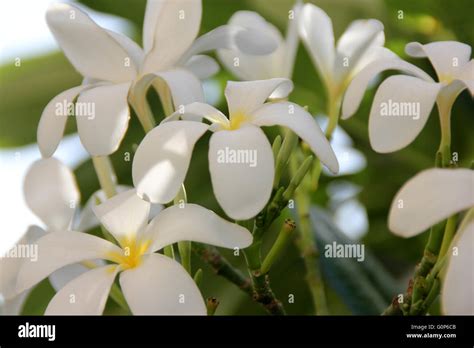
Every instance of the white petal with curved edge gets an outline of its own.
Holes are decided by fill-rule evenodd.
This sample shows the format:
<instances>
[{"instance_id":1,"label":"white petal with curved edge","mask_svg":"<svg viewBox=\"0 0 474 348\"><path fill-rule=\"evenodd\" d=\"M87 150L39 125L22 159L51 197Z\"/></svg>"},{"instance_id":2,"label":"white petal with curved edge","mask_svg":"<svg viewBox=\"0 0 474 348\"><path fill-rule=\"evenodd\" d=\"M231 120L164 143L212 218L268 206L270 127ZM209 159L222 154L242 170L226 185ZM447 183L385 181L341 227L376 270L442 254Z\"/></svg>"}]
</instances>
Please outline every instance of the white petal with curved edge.
<instances>
[{"instance_id":1,"label":"white petal with curved edge","mask_svg":"<svg viewBox=\"0 0 474 348\"><path fill-rule=\"evenodd\" d=\"M131 310L134 315L206 315L206 308L201 293L191 277L180 264L168 257L158 254L151 254L143 256L142 263L138 267L124 271L120 276L120 282L123 293Z\"/></svg>"},{"instance_id":2,"label":"white petal with curved edge","mask_svg":"<svg viewBox=\"0 0 474 348\"><path fill-rule=\"evenodd\" d=\"M422 130L430 114L441 86L439 84L425 81L415 77L400 75L396 75L388 78L380 85L375 95L371 109L369 119L369 139L372 147L376 152L383 153L393 152L401 149L410 144Z\"/></svg>"},{"instance_id":3,"label":"white petal with curved edge","mask_svg":"<svg viewBox=\"0 0 474 348\"><path fill-rule=\"evenodd\" d=\"M82 85L66 90L55 97L47 104L42 113L40 121L38 125L37 134L37 140L40 151L43 157L51 157L57 148L63 136L66 124L69 116L73 116L74 112L70 113L67 111L71 111L72 102L80 92L87 88L91 87L86 85Z\"/></svg>"},{"instance_id":4,"label":"white petal with curved edge","mask_svg":"<svg viewBox=\"0 0 474 348\"><path fill-rule=\"evenodd\" d=\"M127 130L130 117L130 111L128 105L128 94L131 83L122 83L124 84L105 85L90 89L83 92L79 95L76 105L81 105L82 109L81 115L76 115L76 119L79 135L82 143L88 152L93 156L105 156L115 152L118 148Z\"/></svg>"},{"instance_id":5,"label":"white petal with curved edge","mask_svg":"<svg viewBox=\"0 0 474 348\"><path fill-rule=\"evenodd\" d=\"M90 270L74 279L60 290L56 294L49 303L44 315L100 315L102 314L113 282L120 268L114 264L101 267Z\"/></svg>"},{"instance_id":6,"label":"white petal with curved edge","mask_svg":"<svg viewBox=\"0 0 474 348\"><path fill-rule=\"evenodd\" d=\"M435 224L454 214L466 209L474 205L474 171L467 169L430 169L422 172L417 175L404 184L395 197L392 203L389 216L389 227L392 232L403 237L411 237L420 233Z\"/></svg>"},{"instance_id":7,"label":"white petal with curved edge","mask_svg":"<svg viewBox=\"0 0 474 348\"><path fill-rule=\"evenodd\" d=\"M126 61L128 54L122 46L104 29L100 27L85 13L78 8L68 4L58 3L51 6L48 10L46 16L46 20L53 35L69 60L74 66L83 76L103 80L114 82L120 82L131 81L135 76L138 71L132 60L127 67Z\"/></svg>"},{"instance_id":8,"label":"white petal with curved edge","mask_svg":"<svg viewBox=\"0 0 474 348\"><path fill-rule=\"evenodd\" d=\"M74 279L88 271L96 267L100 267L105 265L105 262L102 260L93 260L95 261L90 261L68 265L52 273L48 278L51 285L56 291L56 292L63 288L67 284Z\"/></svg>"},{"instance_id":9,"label":"white petal with curved edge","mask_svg":"<svg viewBox=\"0 0 474 348\"><path fill-rule=\"evenodd\" d=\"M67 229L70 225L80 200L80 193L73 172L65 165L55 158L49 158L45 159L41 159L33 163L26 174L24 182L24 195L26 203L31 210L42 220L49 229L55 231Z\"/></svg>"},{"instance_id":10,"label":"white petal with curved edge","mask_svg":"<svg viewBox=\"0 0 474 348\"><path fill-rule=\"evenodd\" d=\"M260 126L267 126L280 125L289 128L305 141L309 145L311 149L318 157L333 173L337 173L339 169L338 161L330 144L319 126L312 116L308 112L298 105L290 102L282 102L280 103L270 103L266 104L255 112L253 124Z\"/></svg>"},{"instance_id":11,"label":"white petal with curved edge","mask_svg":"<svg viewBox=\"0 0 474 348\"><path fill-rule=\"evenodd\" d=\"M264 55L272 53L277 47L277 43L272 35L260 28L246 27L238 25L222 25L199 37L195 41L186 53L181 58L180 62L182 63L188 60L191 56L202 53L214 50L227 49L245 54L254 55Z\"/></svg>"},{"instance_id":12,"label":"white petal with curved edge","mask_svg":"<svg viewBox=\"0 0 474 348\"><path fill-rule=\"evenodd\" d=\"M240 79L245 80L259 80L277 77L287 77L285 67L286 46L280 33L277 28L267 21L256 12L248 11L238 11L232 15L229 21L229 25L234 26L239 26L250 29L257 30L273 38L277 45L276 49L272 53L264 55L253 55L245 54L237 49L222 49L217 52L220 60L225 66L229 70Z\"/></svg>"},{"instance_id":13,"label":"white petal with curved edge","mask_svg":"<svg viewBox=\"0 0 474 348\"><path fill-rule=\"evenodd\" d=\"M209 121L214 125L224 127L228 127L230 123L226 116L219 110L208 104L196 102L184 106L181 110L175 112L164 120L162 123L164 123L177 120L182 117L186 117L186 120L190 121L194 121L201 122L203 118Z\"/></svg>"},{"instance_id":14,"label":"white petal with curved edge","mask_svg":"<svg viewBox=\"0 0 474 348\"><path fill-rule=\"evenodd\" d=\"M164 69L167 69L174 65L191 45L197 36L200 27L202 12L202 5L201 0L177 0L169 1L158 0L154 1L148 1L145 13L144 29L143 36L146 55L142 69L142 73L154 73Z\"/></svg>"},{"instance_id":15,"label":"white petal with curved edge","mask_svg":"<svg viewBox=\"0 0 474 348\"><path fill-rule=\"evenodd\" d=\"M128 54L128 58L132 61L129 63L126 58L124 64L130 63L128 64L134 64L134 66L139 67L142 63L144 59L144 53L141 47L134 41L127 36L120 33L115 32L108 30L107 31L108 34L113 37Z\"/></svg>"},{"instance_id":16,"label":"white petal with curved edge","mask_svg":"<svg viewBox=\"0 0 474 348\"><path fill-rule=\"evenodd\" d=\"M303 7L303 3L298 0L295 4L292 9L293 17L288 19L288 25L285 40L285 49L284 70L284 74L281 76L284 77L291 78L293 72L296 55L299 43L298 25L301 15Z\"/></svg>"},{"instance_id":17,"label":"white petal with curved edge","mask_svg":"<svg viewBox=\"0 0 474 348\"><path fill-rule=\"evenodd\" d=\"M22 266L18 274L17 283L17 291L21 292L35 285L55 271L67 265L83 261L98 259L114 260L114 255L123 255L122 250L120 248L106 240L87 234L79 232L68 231L50 233L38 240L37 244L38 256L37 261Z\"/></svg>"},{"instance_id":18,"label":"white petal with curved edge","mask_svg":"<svg viewBox=\"0 0 474 348\"><path fill-rule=\"evenodd\" d=\"M220 68L216 61L212 58L208 56L202 55L195 55L190 58L185 64L185 68L192 72L197 77L202 80L206 79L214 75L219 72Z\"/></svg>"},{"instance_id":19,"label":"white petal with curved edge","mask_svg":"<svg viewBox=\"0 0 474 348\"><path fill-rule=\"evenodd\" d=\"M469 61L471 53L471 47L463 43L452 41L441 41L439 42L435 42L424 45L417 42L408 43L405 48L405 52L412 57L428 57L440 80L441 81L445 79L451 80L468 61Z\"/></svg>"},{"instance_id":20,"label":"white petal with curved edge","mask_svg":"<svg viewBox=\"0 0 474 348\"><path fill-rule=\"evenodd\" d=\"M19 241L9 250L4 255L3 251L0 255L0 294L6 299L12 299L20 294L16 290L16 281L18 272L22 265L27 262L35 262L37 255L35 257L34 246L36 241L47 233L47 232L38 226L31 225ZM20 249L27 250L27 254L21 254Z\"/></svg>"},{"instance_id":21,"label":"white petal with curved edge","mask_svg":"<svg viewBox=\"0 0 474 348\"><path fill-rule=\"evenodd\" d=\"M347 119L353 115L357 110L361 102L368 85L374 79L376 75L386 70L397 70L419 77L419 78L429 82L433 82L432 78L422 70L415 66L398 58L391 59L381 59L374 62L364 68L353 78L346 91L342 106L342 112L341 119Z\"/></svg>"},{"instance_id":22,"label":"white petal with curved edge","mask_svg":"<svg viewBox=\"0 0 474 348\"><path fill-rule=\"evenodd\" d=\"M301 19L299 23L299 31L301 38L310 54L313 61L316 67L326 82L331 81L333 72L335 56L335 45L334 34L331 19L323 10L316 6L311 4L305 4L301 14Z\"/></svg>"},{"instance_id":23,"label":"white petal with curved edge","mask_svg":"<svg viewBox=\"0 0 474 348\"><path fill-rule=\"evenodd\" d=\"M266 80L246 81L239 82L228 81L225 90L225 95L228 105L230 118L241 115L250 116L256 110L261 107L274 91L278 88L284 97L287 97L293 89L293 84L291 80L284 78L274 78Z\"/></svg>"},{"instance_id":24,"label":"white petal with curved edge","mask_svg":"<svg viewBox=\"0 0 474 348\"><path fill-rule=\"evenodd\" d=\"M196 102L204 102L204 94L202 84L198 77L191 72L185 69L174 69L171 70L155 73L155 75L164 81L170 90L175 110L178 110L181 106ZM153 83L155 86L158 81L155 79Z\"/></svg>"},{"instance_id":25,"label":"white petal with curved edge","mask_svg":"<svg viewBox=\"0 0 474 348\"><path fill-rule=\"evenodd\" d=\"M172 121L163 123L156 127L147 134L138 147L133 160L132 169L133 182L139 196L154 203L166 203L172 200L178 192L185 178L189 165L193 149L196 142L208 129L208 125L202 123L191 121Z\"/></svg>"},{"instance_id":26,"label":"white petal with curved edge","mask_svg":"<svg viewBox=\"0 0 474 348\"><path fill-rule=\"evenodd\" d=\"M210 137L209 154L209 162L212 184L215 196L220 205L228 216L237 220L245 220L256 216L264 207L270 198L274 174L274 159L270 143L261 129L252 125L248 125L237 130L230 131L224 130L215 133Z\"/></svg>"},{"instance_id":27,"label":"white petal with curved edge","mask_svg":"<svg viewBox=\"0 0 474 348\"><path fill-rule=\"evenodd\" d=\"M441 293L442 299L442 312L448 315L474 315L474 285L472 268L474 263L474 221L471 221L464 229L458 231L451 249L447 252L453 253L453 248L457 248L457 253L450 255Z\"/></svg>"},{"instance_id":28,"label":"white petal with curved edge","mask_svg":"<svg viewBox=\"0 0 474 348\"><path fill-rule=\"evenodd\" d=\"M104 226L116 239L122 246L126 246L130 241L134 240L136 236L148 221L148 217L150 210L150 203L143 200L139 197L134 189L132 189L118 194L107 200L103 203L94 207L93 210L99 220Z\"/></svg>"},{"instance_id":29,"label":"white petal with curved edge","mask_svg":"<svg viewBox=\"0 0 474 348\"><path fill-rule=\"evenodd\" d=\"M152 240L152 244L150 248L151 252L162 249L165 246L181 241L193 241L228 248L247 248L252 242L252 235L248 230L236 224L224 220L212 211L195 204L186 204L182 206L177 205L167 208L160 212L151 222L147 228L145 238Z\"/></svg>"}]
</instances>

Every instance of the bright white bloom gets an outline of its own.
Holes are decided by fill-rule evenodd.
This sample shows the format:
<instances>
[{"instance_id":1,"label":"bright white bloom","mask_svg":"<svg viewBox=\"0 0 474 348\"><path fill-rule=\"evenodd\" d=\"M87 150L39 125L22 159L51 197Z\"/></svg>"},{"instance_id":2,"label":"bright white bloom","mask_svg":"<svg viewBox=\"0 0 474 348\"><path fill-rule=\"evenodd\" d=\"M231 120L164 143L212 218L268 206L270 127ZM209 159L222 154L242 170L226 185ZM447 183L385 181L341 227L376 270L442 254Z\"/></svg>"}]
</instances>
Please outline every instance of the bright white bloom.
<instances>
[{"instance_id":1,"label":"bright white bloom","mask_svg":"<svg viewBox=\"0 0 474 348\"><path fill-rule=\"evenodd\" d=\"M196 39L200 26L202 7L201 0L151 0L147 2L143 33L143 49L126 36L100 28L86 13L75 7L67 4L55 4L48 10L46 18L49 28L69 60L85 79L83 85L66 90L51 100L44 110L39 124L37 136L40 149L43 156L48 157L54 153L62 137L70 110L68 106L77 98L75 113L78 130L82 143L92 156L108 155L116 151L127 129L130 115L128 99L132 94L145 93L151 84L161 81L168 86L175 107L196 101L203 101L203 91L199 77L204 78L215 73L219 69L214 60L198 53L219 48L237 48L249 53L268 53L275 49L275 43L256 33L240 27L222 26Z\"/></svg>"},{"instance_id":2,"label":"bright white bloom","mask_svg":"<svg viewBox=\"0 0 474 348\"><path fill-rule=\"evenodd\" d=\"M242 82L228 82L225 92L229 110L229 118L208 104L192 103L169 117L160 125L147 134L138 148L134 157L132 171L133 181L139 195L152 202L163 203L168 202L175 197L186 175L194 145L199 138L209 129L214 132L210 140L209 157L210 174L215 195L219 203L228 216L237 220L245 220L253 217L261 211L268 201L271 195L274 172L274 160L271 145L260 127L277 125L288 127L304 140L321 160L335 174L338 170L338 162L328 141L311 115L300 106L289 102L265 103L268 97L277 89L284 92L285 98L294 87L289 79L276 78L276 79ZM188 121L175 121L181 116L186 116L188 120L200 121L204 118L211 122L212 126L200 122Z\"/></svg>"},{"instance_id":3,"label":"bright white bloom","mask_svg":"<svg viewBox=\"0 0 474 348\"><path fill-rule=\"evenodd\" d=\"M240 51L227 49L218 51L218 56L223 65L237 77L242 80L261 80L273 78L287 78L291 79L292 75L295 58L298 46L298 39L297 22L302 6L301 1L298 1L289 12L288 26L285 39L276 27L267 21L257 13L252 11L239 11L233 14L228 23L232 26L239 26L260 31L272 38L278 43L277 49L271 54L259 56L245 54ZM281 93L277 90L269 97L277 99L281 97Z\"/></svg>"},{"instance_id":4,"label":"bright white bloom","mask_svg":"<svg viewBox=\"0 0 474 348\"><path fill-rule=\"evenodd\" d=\"M421 233L430 227L457 213L474 207L474 171L467 169L429 169L420 173L408 181L398 192L393 201L389 217L389 227L392 232L403 237L411 237ZM474 249L474 222L472 218L460 227L451 246L458 248L451 255L443 285L442 295L444 312L448 314L474 314L474 285L472 272Z\"/></svg>"},{"instance_id":5,"label":"bright white bloom","mask_svg":"<svg viewBox=\"0 0 474 348\"><path fill-rule=\"evenodd\" d=\"M177 205L164 209L148 224L150 204L137 196L134 189L119 194L93 209L100 221L119 243L120 247L106 240L82 232L50 233L38 241L38 262L23 265L18 275L17 290L22 291L33 286L56 270L66 265L89 260L99 259L110 260L112 264L95 268L74 279L61 289L49 303L46 314L69 314L98 315L102 314L111 287L119 271L121 289L133 314L188 314L205 315L206 307L198 288L191 277L181 265L170 258L155 252L168 245L181 241L194 241L229 248L246 248L252 243L252 235L242 227L224 220L212 212L195 204ZM69 301L73 294L75 301Z\"/></svg>"},{"instance_id":6,"label":"bright white bloom","mask_svg":"<svg viewBox=\"0 0 474 348\"><path fill-rule=\"evenodd\" d=\"M331 19L323 10L313 4L306 4L303 8L299 25L299 33L331 97L336 99L341 96L351 79L372 62L385 57L396 57L394 53L383 47L385 39L383 29L383 24L379 21L374 19L353 21L346 30L335 45L335 39Z\"/></svg>"},{"instance_id":7,"label":"bright white bloom","mask_svg":"<svg viewBox=\"0 0 474 348\"><path fill-rule=\"evenodd\" d=\"M30 226L24 236L9 251L0 261L0 292L6 301L3 307L4 314L18 314L29 292L17 293L15 288L18 271L23 263L36 262L35 244L38 239L50 232L66 231L74 226L73 219L78 212L80 196L74 175L70 169L55 158L37 160L29 169L26 175L24 183L24 191L26 204L42 221L47 229L36 226ZM75 277L85 272L88 268L79 264L75 264L63 268L50 275L50 282L57 291L66 283ZM83 216L88 215L88 208L79 213L79 221L83 220ZM94 227L92 220L88 227Z\"/></svg>"},{"instance_id":8,"label":"bright white bloom","mask_svg":"<svg viewBox=\"0 0 474 348\"><path fill-rule=\"evenodd\" d=\"M431 77L414 66L399 59L382 59L368 66L353 79L345 95L343 105L343 119L347 119L354 114L359 106L368 84L381 71L392 69L400 70L413 76L397 75L387 78L379 87L374 98L369 119L369 138L373 149L378 152L385 153L396 151L410 144L422 130L436 101L440 115L441 128L449 127L451 108L458 95L466 88L474 95L474 61L470 59L471 47L465 44L453 41L445 41L422 45L416 42L407 44L405 50L407 54L413 57L428 57L438 76L438 82L434 81Z\"/></svg>"}]
</instances>

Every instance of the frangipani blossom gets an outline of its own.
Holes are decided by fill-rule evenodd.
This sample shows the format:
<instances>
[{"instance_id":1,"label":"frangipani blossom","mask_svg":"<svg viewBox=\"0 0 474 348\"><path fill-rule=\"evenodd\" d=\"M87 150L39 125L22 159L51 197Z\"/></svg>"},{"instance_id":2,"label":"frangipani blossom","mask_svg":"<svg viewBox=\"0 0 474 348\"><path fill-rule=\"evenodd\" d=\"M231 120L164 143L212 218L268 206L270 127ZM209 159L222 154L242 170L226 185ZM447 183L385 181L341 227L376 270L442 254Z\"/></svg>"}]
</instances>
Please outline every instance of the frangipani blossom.
<instances>
[{"instance_id":1,"label":"frangipani blossom","mask_svg":"<svg viewBox=\"0 0 474 348\"><path fill-rule=\"evenodd\" d=\"M104 259L113 263L94 268L71 281L56 294L47 307L46 314L78 314L98 315L102 314L110 289L118 273L120 273L120 285L126 300L133 314L189 314L202 315L206 314L206 307L198 288L191 277L181 265L172 259L154 252L179 241L195 241L228 248L244 248L252 244L252 234L242 227L224 220L211 211L194 204L177 205L164 209L148 224L150 204L139 198L134 189L119 194L94 208L97 217L118 242L119 246L104 239L80 232L50 233L38 241L38 259L36 263L24 264L18 275L17 286L18 292L30 288L56 270L66 265L94 259ZM74 295L75 301L70 301L70 295Z\"/></svg>"},{"instance_id":2,"label":"frangipani blossom","mask_svg":"<svg viewBox=\"0 0 474 348\"><path fill-rule=\"evenodd\" d=\"M48 233L67 231L74 225L74 217L78 212L80 196L74 175L70 169L55 158L39 159L29 168L24 180L24 192L26 204L38 218L42 220L46 229L34 225L29 227L27 231L5 257L0 258L0 292L6 301L4 305L5 314L18 314L29 291L20 293L16 292L16 280L19 269L25 263L37 262L32 255L20 255L19 250L35 247L36 241ZM65 283L88 270L84 265L74 264L58 270L50 275L49 279L54 288L58 290L63 287ZM81 221L83 214L87 214L87 208L79 213ZM13 257L9 255L15 249L17 254ZM28 249L31 254L32 250Z\"/></svg>"},{"instance_id":3,"label":"frangipani blossom","mask_svg":"<svg viewBox=\"0 0 474 348\"><path fill-rule=\"evenodd\" d=\"M165 83L169 89L175 107L196 101L204 101L202 86L198 77L205 78L219 70L217 64L210 57L197 55L202 52L220 48L240 49L248 53L270 53L275 47L275 43L256 33L240 27L222 26L196 39L200 25L202 10L201 0L148 0L146 9L143 32L143 49L126 36L101 28L85 13L72 5L64 4L54 4L48 11L46 17L49 28L69 60L85 79L82 85L66 90L51 100L44 110L39 124L37 136L40 149L43 156L48 157L54 153L62 137L70 110L63 107L58 110L58 105L70 105L77 98L75 113L79 136L87 151L94 156L108 155L116 151L127 129L130 115L128 101L133 102L134 95L146 93L151 84L161 81Z\"/></svg>"},{"instance_id":4,"label":"frangipani blossom","mask_svg":"<svg viewBox=\"0 0 474 348\"><path fill-rule=\"evenodd\" d=\"M474 207L474 170L466 169L429 169L420 173L408 181L400 190L395 197L390 210L389 221L389 227L392 232L403 237L411 237L421 233L430 227L457 213ZM474 286L472 269L473 265L474 245L474 224L471 216L467 215L467 221L461 225L451 245L457 248L457 252L450 255L449 262L443 284L442 296L444 312L448 314L474 314Z\"/></svg>"},{"instance_id":5,"label":"frangipani blossom","mask_svg":"<svg viewBox=\"0 0 474 348\"><path fill-rule=\"evenodd\" d=\"M229 118L210 105L201 103L192 103L165 119L163 123L148 133L137 149L132 166L133 181L139 195L152 202L165 203L171 200L177 193L185 177L195 142L209 129L215 133L210 138L209 151L209 166L214 193L220 205L228 216L237 220L245 220L253 217L259 213L267 203L271 195L274 172L274 160L271 145L260 127L279 125L289 128L304 140L321 160L335 174L338 170L338 162L328 141L311 115L301 107L293 103L287 102L265 103L268 97L277 89L283 92L285 97L291 92L293 85L290 80L281 78L243 82L228 82L225 92L229 110ZM200 122L203 118L211 122L211 126ZM188 120L174 121L182 116L186 116Z\"/></svg>"},{"instance_id":6,"label":"frangipani blossom","mask_svg":"<svg viewBox=\"0 0 474 348\"><path fill-rule=\"evenodd\" d=\"M413 141L421 131L426 123L436 101L439 110L442 132L448 132L451 109L458 95L466 88L474 95L474 62L470 59L471 47L463 43L452 41L445 41L422 45L416 42L407 44L405 50L407 54L413 57L428 57L438 76L438 83L428 75L412 65L399 59L390 59L380 60L365 68L352 81L344 97L342 118L346 119L353 115L359 106L368 84L374 76L384 70L395 69L415 76L396 75L387 78L379 87L375 95L369 118L369 138L373 149L378 152L385 153L396 151L405 147Z\"/></svg>"},{"instance_id":7,"label":"frangipani blossom","mask_svg":"<svg viewBox=\"0 0 474 348\"><path fill-rule=\"evenodd\" d=\"M362 69L378 59L389 57L397 57L394 53L383 47L385 39L383 29L383 24L379 21L374 19L353 21L346 30L335 45L335 39L331 19L323 10L313 4L305 4L303 8L299 22L299 33L326 87L331 98L336 99L341 96L351 79L359 73Z\"/></svg>"},{"instance_id":8,"label":"frangipani blossom","mask_svg":"<svg viewBox=\"0 0 474 348\"><path fill-rule=\"evenodd\" d=\"M232 26L240 26L266 33L266 35L273 38L278 44L276 50L270 54L259 56L245 54L237 50L224 49L217 52L220 60L227 69L240 79L248 81L255 80L261 80L273 78L287 78L291 79L292 75L295 58L298 46L298 38L297 23L303 4L298 0L289 13L288 28L284 39L278 29L272 24L268 22L256 12L250 11L239 11L233 14L228 23ZM281 97L280 92L277 90L269 97L277 99Z\"/></svg>"}]
</instances>

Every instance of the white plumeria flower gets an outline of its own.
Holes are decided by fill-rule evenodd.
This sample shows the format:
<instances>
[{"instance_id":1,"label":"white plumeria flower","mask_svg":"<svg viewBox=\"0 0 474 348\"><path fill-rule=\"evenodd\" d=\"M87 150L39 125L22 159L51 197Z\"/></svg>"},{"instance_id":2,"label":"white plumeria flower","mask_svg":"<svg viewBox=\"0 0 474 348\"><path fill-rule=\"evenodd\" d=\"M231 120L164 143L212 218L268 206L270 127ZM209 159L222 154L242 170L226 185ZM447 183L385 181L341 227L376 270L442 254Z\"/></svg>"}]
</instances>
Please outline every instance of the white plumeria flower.
<instances>
[{"instance_id":1,"label":"white plumeria flower","mask_svg":"<svg viewBox=\"0 0 474 348\"><path fill-rule=\"evenodd\" d=\"M353 21L346 30L335 45L335 39L331 19L323 10L313 4L306 4L303 8L299 22L299 33L332 99L337 99L341 96L351 79L366 66L376 60L386 57L397 57L394 53L383 47L385 39L383 29L383 24L379 21L374 19Z\"/></svg>"},{"instance_id":2,"label":"white plumeria flower","mask_svg":"<svg viewBox=\"0 0 474 348\"><path fill-rule=\"evenodd\" d=\"M62 137L70 110L68 106L78 97L75 109L77 126L81 141L89 153L94 156L108 155L116 151L127 129L130 115L128 99L135 90L145 93L149 86L158 80L164 81L170 90L174 107L196 101L204 101L202 86L198 76L204 78L213 74L218 70L218 66L214 60L198 53L219 48L232 48L255 54L268 53L275 49L276 44L267 38L241 27L222 26L196 39L200 26L202 7L201 0L148 0L146 9L143 33L143 49L126 36L101 28L85 13L72 5L64 4L55 4L48 10L46 18L49 27L55 38L69 60L85 79L83 85L66 90L51 100L42 114L38 129L37 138L42 155L47 158L54 153Z\"/></svg>"},{"instance_id":3,"label":"white plumeria flower","mask_svg":"<svg viewBox=\"0 0 474 348\"><path fill-rule=\"evenodd\" d=\"M268 22L256 12L250 11L239 11L233 14L228 23L234 26L239 26L264 32L278 43L276 50L270 54L259 56L245 54L240 51L227 49L218 51L218 56L223 65L237 77L242 80L250 81L253 80L261 80L273 78L287 78L291 79L292 75L295 58L298 46L298 38L297 23L299 14L303 5L298 0L289 13L289 17L288 26L285 39L273 24ZM277 99L281 98L281 94L278 89L269 97Z\"/></svg>"},{"instance_id":4,"label":"white plumeria flower","mask_svg":"<svg viewBox=\"0 0 474 348\"><path fill-rule=\"evenodd\" d=\"M389 227L392 232L402 237L411 237L421 233L430 227L457 213L474 207L474 170L466 169L435 169L426 170L418 174L407 182L396 195L391 206L389 218ZM474 314L474 287L472 270L474 250L474 222L472 218L460 227L452 244L457 250L457 255L451 255L443 285L442 295L444 312L448 314Z\"/></svg>"},{"instance_id":5,"label":"white plumeria flower","mask_svg":"<svg viewBox=\"0 0 474 348\"><path fill-rule=\"evenodd\" d=\"M246 248L252 243L252 235L245 228L222 219L213 212L195 204L176 205L163 210L148 224L150 204L137 196L134 189L119 194L94 208L97 217L118 242L120 247L104 239L80 232L50 233L38 241L38 262L23 265L18 275L17 290L22 291L32 287L53 272L63 266L87 260L100 259L109 260L113 263L92 269L71 281L56 294L47 307L46 314L67 314L98 315L102 314L110 289L118 273L120 272L120 285L126 300L133 314L189 314L202 315L206 314L206 307L198 288L191 277L181 265L172 259L155 252L168 245L181 241L194 241L227 248ZM73 295L74 301L70 300Z\"/></svg>"},{"instance_id":6,"label":"white plumeria flower","mask_svg":"<svg viewBox=\"0 0 474 348\"><path fill-rule=\"evenodd\" d=\"M70 169L55 158L40 159L31 165L25 177L24 186L25 201L27 205L36 216L41 219L46 228L34 225L29 227L27 231L6 256L0 259L0 292L6 301L4 305L4 314L18 314L29 292L17 293L15 288L18 271L23 263L36 262L32 249L39 238L51 232L67 231L74 225L73 219L79 210L80 195L74 175ZM89 269L83 265L73 264L54 272L49 279L54 288L58 290L71 280ZM83 216L88 215L88 208L79 213L81 221ZM29 255L23 255L18 252L23 249L29 251ZM16 249L15 258L8 255ZM93 267L99 263L94 263L89 265ZM94 223L89 223L89 227L93 227Z\"/></svg>"},{"instance_id":7,"label":"white plumeria flower","mask_svg":"<svg viewBox=\"0 0 474 348\"><path fill-rule=\"evenodd\" d=\"M422 130L436 101L440 115L441 128L449 127L451 108L458 95L466 88L474 95L474 62L470 59L471 47L465 44L453 41L445 41L422 45L416 42L407 44L405 50L407 54L413 57L428 57L438 76L438 82L434 81L430 76L414 66L399 59L383 59L373 63L360 72L352 81L345 95L343 105L343 119L347 119L355 113L359 106L368 84L374 76L384 70L395 69L415 76L396 75L387 78L379 87L375 95L369 118L369 137L372 148L377 152L386 153L399 150L410 144Z\"/></svg>"},{"instance_id":8,"label":"white plumeria flower","mask_svg":"<svg viewBox=\"0 0 474 348\"><path fill-rule=\"evenodd\" d=\"M201 103L192 103L169 117L160 125L147 134L137 149L132 166L133 181L139 195L152 202L163 203L171 201L179 190L187 172L194 144L209 129L214 132L210 140L209 151L209 162L212 184L216 198L227 215L235 220L245 220L253 217L261 211L267 203L271 195L274 172L274 160L271 145L260 127L277 125L288 127L309 144L311 149L332 172L338 172L338 163L332 148L316 122L310 114L300 106L290 102L264 103L276 89L283 91L286 98L294 86L290 80L281 78L274 79L243 82L228 82L225 92L229 110L229 118L210 105ZM189 121L174 121L181 116L186 116ZM199 122L203 118L211 122L212 126Z\"/></svg>"}]
</instances>

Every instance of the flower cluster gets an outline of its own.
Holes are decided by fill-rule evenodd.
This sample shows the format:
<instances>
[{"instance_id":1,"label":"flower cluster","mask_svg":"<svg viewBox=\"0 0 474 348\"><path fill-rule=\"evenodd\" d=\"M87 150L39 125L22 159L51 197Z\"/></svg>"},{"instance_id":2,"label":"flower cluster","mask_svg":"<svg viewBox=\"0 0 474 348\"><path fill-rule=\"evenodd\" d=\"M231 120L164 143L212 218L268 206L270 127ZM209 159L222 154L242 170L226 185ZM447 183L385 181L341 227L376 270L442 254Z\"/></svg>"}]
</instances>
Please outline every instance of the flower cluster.
<instances>
[{"instance_id":1,"label":"flower cluster","mask_svg":"<svg viewBox=\"0 0 474 348\"><path fill-rule=\"evenodd\" d=\"M200 0L148 0L144 21L142 47L124 35L101 28L81 9L69 4L54 4L46 13L47 24L70 63L83 76L83 83L59 94L46 105L38 125L37 140L43 158L34 163L28 171L24 185L25 200L47 228L32 226L17 245L28 244L37 247L36 260L1 258L0 291L14 313L32 288L48 276L56 291L46 310L46 314L102 314L109 296L132 314L204 315L209 311L198 287L199 277L190 264L191 242L244 251L251 280L253 297L258 303L263 295L273 297L266 274L288 238L284 234L296 227L288 221L264 261L260 259L262 236L292 199L297 199L302 251L313 247L307 227L308 203L317 186L323 164L333 173L339 172L339 162L329 141L340 117L344 120L355 114L372 79L385 70L398 70L405 74L388 77L377 89L369 116L369 139L373 150L383 153L396 151L410 144L424 127L435 102L439 107L441 139L436 168L423 171L405 184L395 196L388 220L389 229L398 236L412 237L447 219L446 232L429 237L443 241L441 249L431 251L435 259L426 272L417 274L414 287L421 276L424 290L409 295L409 301L392 310L414 315L424 312L445 267L442 291L444 312L451 314L474 314L473 287L456 285L473 275L471 269L474 232L474 171L454 167L450 160L450 117L455 98L466 88L474 95L474 69L470 46L459 42L409 43L405 48L409 56L430 58L439 81L384 47L384 25L375 19L353 21L336 43L330 17L317 6L297 2L290 11L286 38L272 25L255 12L239 11L226 24L198 37L203 7ZM91 156L102 188L80 209L80 194L73 171L53 157L65 130L67 116L74 116L81 142ZM300 38L308 52L327 92L328 122L324 132L306 107L289 101L293 89L292 72ZM184 184L195 146L208 130L211 134L208 146L208 161L213 193L226 218L187 200ZM133 187L118 186L108 156L117 151L126 133L131 115L136 115L146 133L136 149L132 164ZM201 53L215 51L222 65L241 81L227 81L224 93L228 108L227 116L205 100L201 81L218 73L220 66L214 59ZM165 115L159 125L146 97L151 88L158 92ZM281 126L282 134L270 141L261 127ZM285 312L276 298L268 311L276 315ZM305 253L309 279L317 262ZM456 214L469 209L462 223L456 228ZM90 231L99 225L103 235L99 237ZM280 183L284 170L290 178L289 183ZM58 104L74 107L58 108Z\"/></svg>"}]
</instances>

